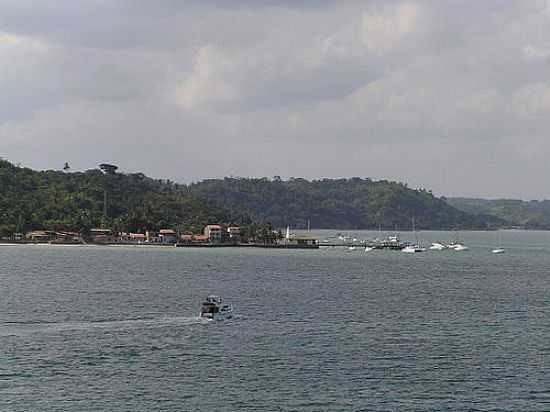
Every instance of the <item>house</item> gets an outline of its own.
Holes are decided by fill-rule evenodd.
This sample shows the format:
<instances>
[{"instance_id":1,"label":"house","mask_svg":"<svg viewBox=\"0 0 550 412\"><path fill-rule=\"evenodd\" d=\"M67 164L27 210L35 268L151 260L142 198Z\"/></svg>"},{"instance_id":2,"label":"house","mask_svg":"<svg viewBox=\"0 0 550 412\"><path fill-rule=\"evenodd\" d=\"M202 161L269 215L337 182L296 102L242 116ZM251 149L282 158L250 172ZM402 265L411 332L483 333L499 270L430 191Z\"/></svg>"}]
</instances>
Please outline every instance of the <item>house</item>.
<instances>
[{"instance_id":1,"label":"house","mask_svg":"<svg viewBox=\"0 0 550 412\"><path fill-rule=\"evenodd\" d=\"M144 243L146 240L146 235L141 233L129 233L128 236L129 241L139 243Z\"/></svg>"},{"instance_id":2,"label":"house","mask_svg":"<svg viewBox=\"0 0 550 412\"><path fill-rule=\"evenodd\" d=\"M186 233L187 234L182 234L180 237L180 241L183 243L191 243L193 240L193 236L192 234Z\"/></svg>"},{"instance_id":3,"label":"house","mask_svg":"<svg viewBox=\"0 0 550 412\"><path fill-rule=\"evenodd\" d=\"M177 241L177 236L176 232L172 229L161 229L159 232L159 239L160 243L176 243Z\"/></svg>"},{"instance_id":4,"label":"house","mask_svg":"<svg viewBox=\"0 0 550 412\"><path fill-rule=\"evenodd\" d=\"M114 238L112 233L110 229L95 228L90 230L90 235L91 239L93 242L104 243L109 243L114 241Z\"/></svg>"},{"instance_id":5,"label":"house","mask_svg":"<svg viewBox=\"0 0 550 412\"><path fill-rule=\"evenodd\" d=\"M146 231L145 236L146 234L146 242L151 243L157 242L158 240L155 233L151 231Z\"/></svg>"},{"instance_id":6,"label":"house","mask_svg":"<svg viewBox=\"0 0 550 412\"><path fill-rule=\"evenodd\" d=\"M239 243L241 242L241 238L240 227L235 226L231 226L227 228L227 232L229 239L230 243Z\"/></svg>"},{"instance_id":7,"label":"house","mask_svg":"<svg viewBox=\"0 0 550 412\"><path fill-rule=\"evenodd\" d=\"M207 225L204 229L204 235L208 237L209 241L213 243L217 243L221 242L222 236L222 230L220 225L214 224L210 224L212 225Z\"/></svg>"},{"instance_id":8,"label":"house","mask_svg":"<svg viewBox=\"0 0 550 412\"><path fill-rule=\"evenodd\" d=\"M36 230L29 233L27 233L26 238L34 242L47 242L55 239L55 232L42 230Z\"/></svg>"},{"instance_id":9,"label":"house","mask_svg":"<svg viewBox=\"0 0 550 412\"><path fill-rule=\"evenodd\" d=\"M55 240L56 242L67 243L67 242L72 243L77 243L82 241L80 234L75 232L60 231L55 233Z\"/></svg>"},{"instance_id":10,"label":"house","mask_svg":"<svg viewBox=\"0 0 550 412\"><path fill-rule=\"evenodd\" d=\"M318 247L318 243L316 238L306 235L301 235L293 234L288 236L284 239L284 243L289 247L314 248Z\"/></svg>"},{"instance_id":11,"label":"house","mask_svg":"<svg viewBox=\"0 0 550 412\"><path fill-rule=\"evenodd\" d=\"M205 243L209 241L209 237L206 235L194 235L193 237L193 241L197 243Z\"/></svg>"}]
</instances>

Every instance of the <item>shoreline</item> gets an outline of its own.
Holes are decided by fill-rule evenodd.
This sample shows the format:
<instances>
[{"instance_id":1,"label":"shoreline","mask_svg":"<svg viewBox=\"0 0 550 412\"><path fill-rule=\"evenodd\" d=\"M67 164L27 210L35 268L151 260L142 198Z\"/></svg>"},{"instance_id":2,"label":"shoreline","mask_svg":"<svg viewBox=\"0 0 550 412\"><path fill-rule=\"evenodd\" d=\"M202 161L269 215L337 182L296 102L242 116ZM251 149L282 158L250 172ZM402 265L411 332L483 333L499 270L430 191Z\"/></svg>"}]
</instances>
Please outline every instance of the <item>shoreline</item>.
<instances>
[{"instance_id":1,"label":"shoreline","mask_svg":"<svg viewBox=\"0 0 550 412\"><path fill-rule=\"evenodd\" d=\"M180 243L176 244L148 243L140 243L118 242L109 243L75 242L36 242L14 241L9 241L1 240L0 246L59 246L82 247L95 247L99 246L112 247L127 247L160 248L253 248L276 249L319 249L319 245L296 245L274 244L253 243L231 244L211 244L207 243L203 244L190 244Z\"/></svg>"}]
</instances>

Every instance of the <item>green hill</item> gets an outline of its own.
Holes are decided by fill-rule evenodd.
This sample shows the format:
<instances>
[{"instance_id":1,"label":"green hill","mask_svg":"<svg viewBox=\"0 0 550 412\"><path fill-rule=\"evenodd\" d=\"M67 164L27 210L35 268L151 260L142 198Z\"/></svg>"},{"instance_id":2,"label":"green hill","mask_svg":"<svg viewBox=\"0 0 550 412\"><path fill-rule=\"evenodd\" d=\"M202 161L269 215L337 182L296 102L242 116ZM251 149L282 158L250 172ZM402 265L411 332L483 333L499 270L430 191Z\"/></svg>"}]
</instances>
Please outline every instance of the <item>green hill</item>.
<instances>
[{"instance_id":1,"label":"green hill","mask_svg":"<svg viewBox=\"0 0 550 412\"><path fill-rule=\"evenodd\" d=\"M66 173L58 171L39 171L18 167L6 161L0 160L0 234L4 235L34 229L71 230L85 232L93 227L107 227L122 231L139 231L179 226L199 230L205 222L227 221L228 217L224 210L207 205L187 194L185 188L171 182L151 179L140 173L132 174L122 174L108 169L104 172L98 169L75 173ZM105 195L106 193L107 218L104 217Z\"/></svg>"},{"instance_id":2,"label":"green hill","mask_svg":"<svg viewBox=\"0 0 550 412\"><path fill-rule=\"evenodd\" d=\"M506 220L513 226L517 226L527 229L539 229L550 230L550 200L536 201L527 201L508 199L489 200L470 198L450 198L446 200L450 205L467 213L475 215L489 215Z\"/></svg>"},{"instance_id":3,"label":"green hill","mask_svg":"<svg viewBox=\"0 0 550 412\"><path fill-rule=\"evenodd\" d=\"M480 215L474 216L454 208L425 190L413 190L400 183L357 178L343 179L327 179L310 181L298 178L285 181L276 177L272 180L265 178L257 179L241 178L210 179L189 186L189 193L209 204L224 205L235 219L254 219L271 222L275 227L284 227L288 225L299 228L305 228L309 219L311 227L348 229L389 228L397 227L402 230L411 229L411 218L415 216L417 229L486 229L505 224L501 219Z\"/></svg>"},{"instance_id":4,"label":"green hill","mask_svg":"<svg viewBox=\"0 0 550 412\"><path fill-rule=\"evenodd\" d=\"M486 229L507 224L502 219L460 211L425 190L413 190L400 183L357 178L312 180L293 178L289 180L258 178L237 178L211 179L188 185L150 178L141 173L128 174L118 173L116 166L103 164L100 169L72 173L57 171L37 171L16 166L4 160L0 160L0 235L37 229L66 230L85 232L94 227L107 227L119 231L133 231L155 230L165 227L179 228L199 232L205 224L214 222L239 224L244 226L269 223L274 227L282 228L289 225L295 228L306 228L309 220L312 228L362 229L379 227L406 230L411 228L411 218L415 216L417 229Z\"/></svg>"}]
</instances>

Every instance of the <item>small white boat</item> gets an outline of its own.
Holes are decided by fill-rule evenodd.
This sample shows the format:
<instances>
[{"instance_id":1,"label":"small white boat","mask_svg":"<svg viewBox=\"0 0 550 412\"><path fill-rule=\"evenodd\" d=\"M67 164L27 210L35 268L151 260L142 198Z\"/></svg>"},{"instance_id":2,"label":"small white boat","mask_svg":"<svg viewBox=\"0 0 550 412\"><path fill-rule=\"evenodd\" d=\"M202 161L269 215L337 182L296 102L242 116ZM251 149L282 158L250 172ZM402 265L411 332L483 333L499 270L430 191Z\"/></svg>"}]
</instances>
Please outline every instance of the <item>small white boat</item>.
<instances>
[{"instance_id":1,"label":"small white boat","mask_svg":"<svg viewBox=\"0 0 550 412\"><path fill-rule=\"evenodd\" d=\"M415 227L415 219L413 216L412 221L412 230L415 240L414 239L415 244L408 244L402 249L402 252L407 253L417 253L426 251L426 249L422 247L419 246L418 243L417 235Z\"/></svg>"},{"instance_id":2,"label":"small white boat","mask_svg":"<svg viewBox=\"0 0 550 412\"><path fill-rule=\"evenodd\" d=\"M448 247L443 244L438 242L433 242L429 248L431 250L439 251L447 249L447 248Z\"/></svg>"},{"instance_id":3,"label":"small white boat","mask_svg":"<svg viewBox=\"0 0 550 412\"><path fill-rule=\"evenodd\" d=\"M402 249L402 252L407 253L418 253L426 251L426 249L421 247L417 245L407 245L406 247Z\"/></svg>"},{"instance_id":4,"label":"small white boat","mask_svg":"<svg viewBox=\"0 0 550 412\"><path fill-rule=\"evenodd\" d=\"M202 318L214 320L223 320L232 318L233 312L232 305L224 304L222 301L221 297L214 295L209 295L202 304L201 310L199 316Z\"/></svg>"},{"instance_id":5,"label":"small white boat","mask_svg":"<svg viewBox=\"0 0 550 412\"><path fill-rule=\"evenodd\" d=\"M364 250L364 252L369 252L375 249L373 248L375 247L366 246Z\"/></svg>"},{"instance_id":6,"label":"small white boat","mask_svg":"<svg viewBox=\"0 0 550 412\"><path fill-rule=\"evenodd\" d=\"M493 255L494 254L500 254L505 253L505 249L502 248L502 232L500 231L498 231L498 247L492 250Z\"/></svg>"},{"instance_id":7,"label":"small white boat","mask_svg":"<svg viewBox=\"0 0 550 412\"><path fill-rule=\"evenodd\" d=\"M347 250L350 251L355 251L356 249L356 247L354 246L349 246Z\"/></svg>"},{"instance_id":8,"label":"small white boat","mask_svg":"<svg viewBox=\"0 0 550 412\"><path fill-rule=\"evenodd\" d=\"M466 246L460 243L454 243L456 244L452 244L448 245L448 248L457 251L466 251L470 249Z\"/></svg>"}]
</instances>

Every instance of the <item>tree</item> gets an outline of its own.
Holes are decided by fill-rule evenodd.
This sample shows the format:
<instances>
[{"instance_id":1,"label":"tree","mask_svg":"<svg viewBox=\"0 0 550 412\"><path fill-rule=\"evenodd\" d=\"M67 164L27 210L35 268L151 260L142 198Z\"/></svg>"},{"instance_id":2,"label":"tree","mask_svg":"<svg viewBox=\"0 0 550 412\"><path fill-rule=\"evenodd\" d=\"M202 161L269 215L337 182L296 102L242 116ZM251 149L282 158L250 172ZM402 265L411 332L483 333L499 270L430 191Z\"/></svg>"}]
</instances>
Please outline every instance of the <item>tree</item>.
<instances>
[{"instance_id":1,"label":"tree","mask_svg":"<svg viewBox=\"0 0 550 412\"><path fill-rule=\"evenodd\" d=\"M103 163L99 165L99 167L103 172L104 173L110 175L114 175L118 169L118 166L110 164L104 163Z\"/></svg>"}]
</instances>

